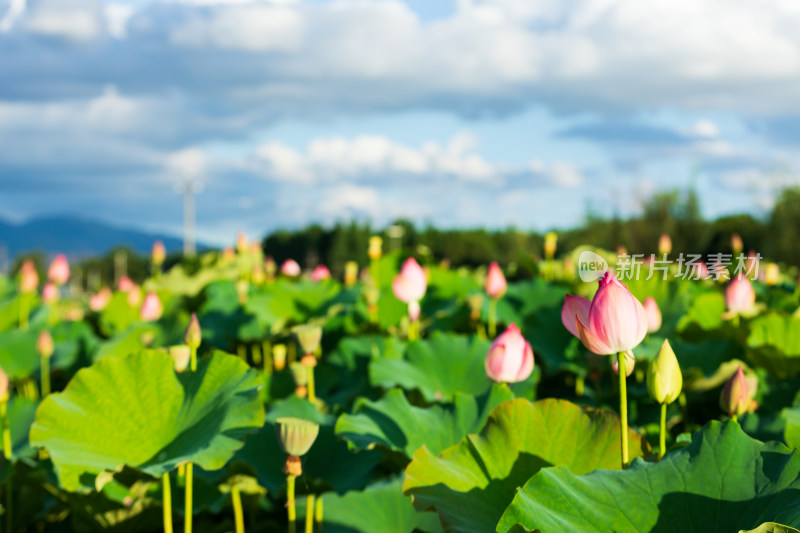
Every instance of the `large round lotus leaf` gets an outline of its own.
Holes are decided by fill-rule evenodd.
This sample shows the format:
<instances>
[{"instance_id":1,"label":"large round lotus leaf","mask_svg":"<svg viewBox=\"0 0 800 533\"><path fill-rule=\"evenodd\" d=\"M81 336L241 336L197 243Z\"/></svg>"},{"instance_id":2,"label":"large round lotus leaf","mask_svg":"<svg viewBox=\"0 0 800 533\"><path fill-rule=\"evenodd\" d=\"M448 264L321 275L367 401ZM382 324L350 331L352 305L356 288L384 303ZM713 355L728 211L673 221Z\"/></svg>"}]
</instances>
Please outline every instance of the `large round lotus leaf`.
<instances>
[{"instance_id":1,"label":"large round lotus leaf","mask_svg":"<svg viewBox=\"0 0 800 533\"><path fill-rule=\"evenodd\" d=\"M39 402L15 396L12 396L8 403L8 417L12 448L12 459L25 456L26 457L34 456L37 451L29 445L28 434L34 419ZM4 449L0 439L0 450Z\"/></svg>"},{"instance_id":2,"label":"large round lotus leaf","mask_svg":"<svg viewBox=\"0 0 800 533\"><path fill-rule=\"evenodd\" d=\"M34 330L21 331L14 329L0 332L0 366L12 380L20 379L31 376L39 370L40 358L36 350L36 342L39 334Z\"/></svg>"},{"instance_id":3,"label":"large round lotus leaf","mask_svg":"<svg viewBox=\"0 0 800 533\"><path fill-rule=\"evenodd\" d=\"M782 316L775 313L771 313L754 319L750 324L750 333L747 339L747 355L755 364L765 368L777 377L783 379L797 375L800 371L800 316Z\"/></svg>"},{"instance_id":4,"label":"large round lotus leaf","mask_svg":"<svg viewBox=\"0 0 800 533\"><path fill-rule=\"evenodd\" d=\"M742 530L738 533L800 533L800 530L787 526L779 524L772 522L768 522L763 524L757 528L746 531Z\"/></svg>"},{"instance_id":5,"label":"large round lotus leaf","mask_svg":"<svg viewBox=\"0 0 800 533\"><path fill-rule=\"evenodd\" d=\"M354 413L341 415L335 426L336 434L345 438L359 448L365 448L378 444L411 457L415 450L424 445L435 453L457 442L468 433L477 431L482 427L493 408L504 401L512 399L513 395L507 387L495 385L488 394L478 398L460 393L455 394L454 403L423 408L411 405L401 390L395 389L388 392L384 398L376 402L361 398L356 403Z\"/></svg>"},{"instance_id":6,"label":"large round lotus leaf","mask_svg":"<svg viewBox=\"0 0 800 533\"><path fill-rule=\"evenodd\" d=\"M698 328L704 332L714 330L720 327L723 323L722 315L726 312L726 307L723 295L717 292L709 292L696 297L688 311L678 322L676 329L680 332L694 328Z\"/></svg>"},{"instance_id":7,"label":"large round lotus leaf","mask_svg":"<svg viewBox=\"0 0 800 533\"><path fill-rule=\"evenodd\" d=\"M563 466L544 469L527 482L504 513L497 527L497 532L539 530L543 533L570 531L595 531L601 523L605 532L634 533L733 531L752 529L769 520L794 527L800 526L800 455L779 443L762 443L747 436L737 423L712 421L693 437L691 444L668 455L656 464L636 459L626 471L597 471L580 477Z\"/></svg>"},{"instance_id":8,"label":"large round lotus leaf","mask_svg":"<svg viewBox=\"0 0 800 533\"><path fill-rule=\"evenodd\" d=\"M96 361L107 356L123 356L147 347L148 342L152 342L157 339L161 332L160 328L156 324L139 322L131 324L126 330L120 332L113 337L104 342L100 343L97 349L92 355L93 360Z\"/></svg>"},{"instance_id":9,"label":"large round lotus leaf","mask_svg":"<svg viewBox=\"0 0 800 533\"><path fill-rule=\"evenodd\" d=\"M619 418L611 411L580 407L565 400L549 399L533 403L523 398L501 404L493 410L480 435L467 435L460 443L443 451L438 457L425 446L417 450L406 470L405 493L412 495L418 510L436 509L445 527L458 531L481 533L493 531L503 511L513 499L516 489L542 468L553 465L561 465L580 475L598 469L619 469L621 465L619 436L620 432ZM629 451L632 458L649 453L649 445L637 432L629 430Z\"/></svg>"},{"instance_id":10,"label":"large round lotus leaf","mask_svg":"<svg viewBox=\"0 0 800 533\"><path fill-rule=\"evenodd\" d=\"M265 414L257 391L263 380L238 358L220 352L199 360L197 372L174 373L172 358L168 354L156 351L146 351L125 356L104 358L92 366L78 372L63 392L50 395L41 404L30 432L30 441L33 446L46 447L55 465L62 487L73 491L84 485L91 485L98 473L128 464L156 477L184 462L191 461L208 470L220 469L241 445L244 436L262 426Z\"/></svg>"},{"instance_id":11,"label":"large round lotus leaf","mask_svg":"<svg viewBox=\"0 0 800 533\"><path fill-rule=\"evenodd\" d=\"M322 530L326 533L405 533L413 532L424 533L440 533L442 529L435 514L431 513L419 513L415 511L410 499L401 493L402 478L396 478L374 484L361 491L351 491L341 496L327 493L322 496L324 508ZM298 523L303 524L306 512L305 505L306 499L301 496L298 500Z\"/></svg>"},{"instance_id":12,"label":"large round lotus leaf","mask_svg":"<svg viewBox=\"0 0 800 533\"><path fill-rule=\"evenodd\" d=\"M490 346L490 342L476 337L472 338L454 334L445 334L436 332L430 340L423 340L410 343L404 359L383 357L370 362L370 380L373 385L389 389L395 386L400 386L408 390L419 389L427 401L451 401L455 393L460 392L475 395L485 394L491 384L486 375L485 362Z\"/></svg>"}]
</instances>

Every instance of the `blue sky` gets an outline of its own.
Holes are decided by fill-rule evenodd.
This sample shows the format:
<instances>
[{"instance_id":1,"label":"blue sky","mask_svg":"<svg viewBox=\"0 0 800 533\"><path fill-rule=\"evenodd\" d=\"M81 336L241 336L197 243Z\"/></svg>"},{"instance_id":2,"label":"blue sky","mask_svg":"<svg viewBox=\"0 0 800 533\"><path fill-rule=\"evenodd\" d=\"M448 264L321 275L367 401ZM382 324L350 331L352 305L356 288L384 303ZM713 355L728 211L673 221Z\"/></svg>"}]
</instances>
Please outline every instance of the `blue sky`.
<instances>
[{"instance_id":1,"label":"blue sky","mask_svg":"<svg viewBox=\"0 0 800 533\"><path fill-rule=\"evenodd\" d=\"M239 229L256 238L275 228L358 219L382 225L399 216L448 227L509 226L542 230L581 223L588 205L594 212L632 214L656 191L692 186L699 192L706 217L736 212L767 213L781 187L800 183L796 173L800 138L800 7L795 0L536 0L0 0L0 217L18 221L39 215L73 213L124 225L179 234L181 221L180 179L189 174L203 184L197 199L199 236L212 243L231 242Z\"/></svg>"}]
</instances>

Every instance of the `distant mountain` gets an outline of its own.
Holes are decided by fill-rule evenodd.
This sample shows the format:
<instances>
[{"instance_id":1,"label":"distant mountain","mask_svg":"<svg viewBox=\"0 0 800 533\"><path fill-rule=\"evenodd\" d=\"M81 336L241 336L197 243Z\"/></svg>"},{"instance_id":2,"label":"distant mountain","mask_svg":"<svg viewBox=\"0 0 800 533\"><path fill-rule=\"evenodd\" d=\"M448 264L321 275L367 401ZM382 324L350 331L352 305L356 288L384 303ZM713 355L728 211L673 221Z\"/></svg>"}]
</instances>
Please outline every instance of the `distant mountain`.
<instances>
[{"instance_id":1,"label":"distant mountain","mask_svg":"<svg viewBox=\"0 0 800 533\"><path fill-rule=\"evenodd\" d=\"M22 224L14 224L0 219L0 262L4 254L10 261L18 254L36 250L43 251L48 254L64 253L71 259L78 259L89 256L103 255L114 247L125 246L144 254L149 254L152 244L157 240L162 240L168 252L179 251L182 247L182 240L172 236L116 227L103 222L70 216L53 216L33 219Z\"/></svg>"}]
</instances>

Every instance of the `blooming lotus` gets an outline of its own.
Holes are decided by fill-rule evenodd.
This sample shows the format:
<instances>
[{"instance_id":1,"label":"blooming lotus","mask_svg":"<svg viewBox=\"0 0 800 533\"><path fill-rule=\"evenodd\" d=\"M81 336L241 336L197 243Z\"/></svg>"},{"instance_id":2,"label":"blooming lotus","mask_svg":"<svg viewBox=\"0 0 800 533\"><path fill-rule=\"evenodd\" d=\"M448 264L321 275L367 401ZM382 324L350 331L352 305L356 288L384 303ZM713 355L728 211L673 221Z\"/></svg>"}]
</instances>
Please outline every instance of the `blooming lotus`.
<instances>
[{"instance_id":1,"label":"blooming lotus","mask_svg":"<svg viewBox=\"0 0 800 533\"><path fill-rule=\"evenodd\" d=\"M744 275L740 273L731 281L726 289L725 296L726 305L730 312L734 314L749 310L754 306L756 298L755 292L751 283Z\"/></svg>"},{"instance_id":2,"label":"blooming lotus","mask_svg":"<svg viewBox=\"0 0 800 533\"><path fill-rule=\"evenodd\" d=\"M648 330L649 334L658 331L662 324L662 315L656 301L650 296L648 296L643 303L643 305L647 318Z\"/></svg>"},{"instance_id":3,"label":"blooming lotus","mask_svg":"<svg viewBox=\"0 0 800 533\"><path fill-rule=\"evenodd\" d=\"M48 270L48 279L59 286L67 282L70 276L70 269L68 261L64 254L58 254L51 263Z\"/></svg>"},{"instance_id":4,"label":"blooming lotus","mask_svg":"<svg viewBox=\"0 0 800 533\"><path fill-rule=\"evenodd\" d=\"M301 267L296 261L292 259L287 259L281 266L281 273L286 276L295 277L300 275L301 271Z\"/></svg>"},{"instance_id":5,"label":"blooming lotus","mask_svg":"<svg viewBox=\"0 0 800 533\"><path fill-rule=\"evenodd\" d=\"M318 265L312 272L310 277L312 281L317 282L321 281L321 280L330 278L331 276L329 269L324 265Z\"/></svg>"},{"instance_id":6,"label":"blooming lotus","mask_svg":"<svg viewBox=\"0 0 800 533\"><path fill-rule=\"evenodd\" d=\"M427 288L427 278L425 272L416 261L414 258L408 258L402 266L400 273L395 276L392 286L395 296L400 300L408 304L409 319L413 322L419 318L420 310L419 300L424 296Z\"/></svg>"},{"instance_id":7,"label":"blooming lotus","mask_svg":"<svg viewBox=\"0 0 800 533\"><path fill-rule=\"evenodd\" d=\"M590 351L600 355L607 355L630 351L641 343L647 333L648 323L646 312L643 306L616 277L613 271L607 271L599 281L599 288L591 301L579 296L567 295L562 310L562 323L574 335L579 338Z\"/></svg>"},{"instance_id":8,"label":"blooming lotus","mask_svg":"<svg viewBox=\"0 0 800 533\"><path fill-rule=\"evenodd\" d=\"M504 275L497 262L492 262L489 267L486 278L485 285L485 289L488 296L494 299L502 297L505 293L507 289L507 283Z\"/></svg>"},{"instance_id":9,"label":"blooming lotus","mask_svg":"<svg viewBox=\"0 0 800 533\"><path fill-rule=\"evenodd\" d=\"M493 343L486 358L485 367L488 377L494 381L501 383L513 383L525 380L530 376L534 366L534 361L532 348L522 335L516 325L512 323Z\"/></svg>"}]
</instances>

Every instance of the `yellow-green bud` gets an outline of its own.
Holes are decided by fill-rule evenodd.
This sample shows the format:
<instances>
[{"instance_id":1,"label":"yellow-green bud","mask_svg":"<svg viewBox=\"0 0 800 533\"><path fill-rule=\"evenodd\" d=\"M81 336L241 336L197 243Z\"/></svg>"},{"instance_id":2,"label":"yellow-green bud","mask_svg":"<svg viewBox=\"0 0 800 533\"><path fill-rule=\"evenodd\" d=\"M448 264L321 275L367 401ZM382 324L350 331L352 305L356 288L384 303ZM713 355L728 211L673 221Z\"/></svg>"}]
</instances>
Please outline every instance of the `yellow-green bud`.
<instances>
[{"instance_id":1,"label":"yellow-green bud","mask_svg":"<svg viewBox=\"0 0 800 533\"><path fill-rule=\"evenodd\" d=\"M300 362L294 362L290 364L290 370L296 385L299 386L304 386L308 384L308 372L307 367Z\"/></svg>"},{"instance_id":2,"label":"yellow-green bud","mask_svg":"<svg viewBox=\"0 0 800 533\"><path fill-rule=\"evenodd\" d=\"M4 402L8 401L9 397L9 377L1 367L0 370L0 402Z\"/></svg>"},{"instance_id":3,"label":"yellow-green bud","mask_svg":"<svg viewBox=\"0 0 800 533\"><path fill-rule=\"evenodd\" d=\"M168 348L168 352L173 359L176 372L183 372L189 365L191 357L191 348L186 345L176 345Z\"/></svg>"},{"instance_id":4,"label":"yellow-green bud","mask_svg":"<svg viewBox=\"0 0 800 533\"><path fill-rule=\"evenodd\" d=\"M184 340L189 347L195 349L199 348L202 342L202 331L198 320L195 313L193 313L185 333Z\"/></svg>"},{"instance_id":5,"label":"yellow-green bud","mask_svg":"<svg viewBox=\"0 0 800 533\"><path fill-rule=\"evenodd\" d=\"M47 330L43 330L38 337L36 345L36 349L41 356L47 358L51 357L53 353L55 348L53 338Z\"/></svg>"},{"instance_id":6,"label":"yellow-green bud","mask_svg":"<svg viewBox=\"0 0 800 533\"><path fill-rule=\"evenodd\" d=\"M348 261L345 265L345 284L348 286L352 286L357 282L358 276L358 264L353 261Z\"/></svg>"},{"instance_id":7,"label":"yellow-green bud","mask_svg":"<svg viewBox=\"0 0 800 533\"><path fill-rule=\"evenodd\" d=\"M287 350L285 345L281 344L273 345L272 354L274 367L276 371L280 371L284 369L286 365Z\"/></svg>"},{"instance_id":8,"label":"yellow-green bud","mask_svg":"<svg viewBox=\"0 0 800 533\"><path fill-rule=\"evenodd\" d=\"M749 386L741 366L739 366L736 372L729 378L724 387L720 397L720 405L723 411L730 416L739 416L744 414L750 410L752 401L752 397Z\"/></svg>"},{"instance_id":9,"label":"yellow-green bud","mask_svg":"<svg viewBox=\"0 0 800 533\"><path fill-rule=\"evenodd\" d=\"M683 382L681 370L674 352L666 338L658 354L648 367L647 380L648 391L653 399L660 404L669 404L675 401L681 393Z\"/></svg>"},{"instance_id":10,"label":"yellow-green bud","mask_svg":"<svg viewBox=\"0 0 800 533\"><path fill-rule=\"evenodd\" d=\"M304 354L314 353L318 348L321 342L322 330L321 326L314 324L308 324L306 325L296 326L291 329L299 346Z\"/></svg>"},{"instance_id":11,"label":"yellow-green bud","mask_svg":"<svg viewBox=\"0 0 800 533\"><path fill-rule=\"evenodd\" d=\"M299 457L305 455L313 444L319 432L319 425L313 422L297 418L286 417L276 419L276 435L283 451L289 455Z\"/></svg>"},{"instance_id":12,"label":"yellow-green bud","mask_svg":"<svg viewBox=\"0 0 800 533\"><path fill-rule=\"evenodd\" d=\"M376 260L381 258L382 252L382 247L383 239L379 236L372 236L369 240L368 255L371 260Z\"/></svg>"}]
</instances>

